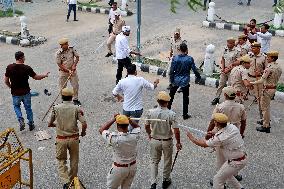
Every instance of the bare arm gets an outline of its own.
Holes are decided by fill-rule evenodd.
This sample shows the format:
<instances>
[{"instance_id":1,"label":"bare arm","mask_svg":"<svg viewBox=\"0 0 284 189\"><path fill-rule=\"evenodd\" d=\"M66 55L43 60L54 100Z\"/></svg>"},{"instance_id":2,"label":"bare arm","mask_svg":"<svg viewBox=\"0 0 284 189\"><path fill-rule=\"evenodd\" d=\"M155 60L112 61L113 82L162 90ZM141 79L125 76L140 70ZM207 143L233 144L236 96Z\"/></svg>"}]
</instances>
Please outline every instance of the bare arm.
<instances>
[{"instance_id":1,"label":"bare arm","mask_svg":"<svg viewBox=\"0 0 284 189\"><path fill-rule=\"evenodd\" d=\"M5 75L4 79L4 83L10 88L11 88L11 85L9 77L6 77Z\"/></svg>"},{"instance_id":2,"label":"bare arm","mask_svg":"<svg viewBox=\"0 0 284 189\"><path fill-rule=\"evenodd\" d=\"M246 120L241 120L240 133L242 137L243 139L244 137L244 133L246 126Z\"/></svg>"},{"instance_id":3,"label":"bare arm","mask_svg":"<svg viewBox=\"0 0 284 189\"><path fill-rule=\"evenodd\" d=\"M108 130L115 121L116 121L114 117L113 119L112 119L104 124L104 125L100 127L99 132L101 134L102 134L104 130Z\"/></svg>"},{"instance_id":4,"label":"bare arm","mask_svg":"<svg viewBox=\"0 0 284 189\"><path fill-rule=\"evenodd\" d=\"M130 120L129 121L130 125L134 128L139 128L141 126L138 125L136 121Z\"/></svg>"},{"instance_id":5,"label":"bare arm","mask_svg":"<svg viewBox=\"0 0 284 189\"><path fill-rule=\"evenodd\" d=\"M46 72L48 73L40 75L37 74L32 78L36 80L41 80L47 77L48 77L48 76L50 72Z\"/></svg>"},{"instance_id":6,"label":"bare arm","mask_svg":"<svg viewBox=\"0 0 284 189\"><path fill-rule=\"evenodd\" d=\"M191 141L195 144L199 146L204 147L204 148L209 147L206 143L206 140L202 139L197 139L189 132L188 131L187 135L190 141Z\"/></svg>"}]
</instances>

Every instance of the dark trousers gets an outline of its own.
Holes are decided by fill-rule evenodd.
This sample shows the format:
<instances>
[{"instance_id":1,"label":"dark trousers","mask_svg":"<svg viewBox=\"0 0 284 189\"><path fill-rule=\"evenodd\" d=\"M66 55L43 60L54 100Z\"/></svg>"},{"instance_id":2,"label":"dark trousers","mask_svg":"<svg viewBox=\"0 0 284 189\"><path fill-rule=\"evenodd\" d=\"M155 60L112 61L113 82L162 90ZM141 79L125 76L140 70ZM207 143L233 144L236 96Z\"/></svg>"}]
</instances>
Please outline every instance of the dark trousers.
<instances>
[{"instance_id":1,"label":"dark trousers","mask_svg":"<svg viewBox=\"0 0 284 189\"><path fill-rule=\"evenodd\" d=\"M186 85L188 86L182 87L181 88L183 95L183 115L189 114L188 113L189 97L189 89L190 85ZM172 86L170 89L170 94L169 94L171 98L171 99L168 105L168 107L170 110L174 99L174 97L179 87L180 86Z\"/></svg>"},{"instance_id":2,"label":"dark trousers","mask_svg":"<svg viewBox=\"0 0 284 189\"><path fill-rule=\"evenodd\" d=\"M113 25L110 21L109 23L109 27L108 30L109 34L112 33Z\"/></svg>"},{"instance_id":3,"label":"dark trousers","mask_svg":"<svg viewBox=\"0 0 284 189\"><path fill-rule=\"evenodd\" d=\"M124 67L127 68L130 64L131 66L131 59L128 57L127 57L123 59L118 59L118 65L116 77L116 83L117 83L121 80L122 76L123 69Z\"/></svg>"},{"instance_id":4,"label":"dark trousers","mask_svg":"<svg viewBox=\"0 0 284 189\"><path fill-rule=\"evenodd\" d=\"M71 11L73 10L74 14L74 20L76 20L76 4L69 4L68 12L67 17L67 19L69 19Z\"/></svg>"},{"instance_id":5,"label":"dark trousers","mask_svg":"<svg viewBox=\"0 0 284 189\"><path fill-rule=\"evenodd\" d=\"M274 0L274 4L277 4L277 0Z\"/></svg>"},{"instance_id":6,"label":"dark trousers","mask_svg":"<svg viewBox=\"0 0 284 189\"><path fill-rule=\"evenodd\" d=\"M204 0L204 7L206 7L207 3L208 0ZM209 4L211 1L212 0L209 0Z\"/></svg>"}]
</instances>

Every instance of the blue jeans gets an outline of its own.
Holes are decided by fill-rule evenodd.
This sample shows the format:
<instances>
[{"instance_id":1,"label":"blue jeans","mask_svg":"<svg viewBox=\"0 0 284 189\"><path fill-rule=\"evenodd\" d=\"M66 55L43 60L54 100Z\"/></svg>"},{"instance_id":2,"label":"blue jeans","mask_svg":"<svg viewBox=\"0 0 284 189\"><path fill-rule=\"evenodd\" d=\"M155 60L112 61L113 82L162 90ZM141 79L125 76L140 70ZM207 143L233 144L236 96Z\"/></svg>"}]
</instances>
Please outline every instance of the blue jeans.
<instances>
[{"instance_id":1,"label":"blue jeans","mask_svg":"<svg viewBox=\"0 0 284 189\"><path fill-rule=\"evenodd\" d=\"M69 19L71 11L73 10L74 14L74 20L76 20L76 4L69 4L67 17L67 21Z\"/></svg>"},{"instance_id":2,"label":"blue jeans","mask_svg":"<svg viewBox=\"0 0 284 189\"><path fill-rule=\"evenodd\" d=\"M127 111L123 110L123 115L125 115L129 117L137 118L141 118L141 117L143 113L143 109L139 110L131 111ZM131 131L132 131L133 128L130 124L128 128L130 132ZM138 125L139 121L140 120L135 120Z\"/></svg>"},{"instance_id":3,"label":"blue jeans","mask_svg":"<svg viewBox=\"0 0 284 189\"><path fill-rule=\"evenodd\" d=\"M28 94L21 96L12 96L13 102L14 110L16 114L18 121L22 120L23 118L21 110L21 102L23 102L25 110L27 115L28 123L30 125L34 123L33 120L33 113L31 107L31 95L29 92Z\"/></svg>"}]
</instances>

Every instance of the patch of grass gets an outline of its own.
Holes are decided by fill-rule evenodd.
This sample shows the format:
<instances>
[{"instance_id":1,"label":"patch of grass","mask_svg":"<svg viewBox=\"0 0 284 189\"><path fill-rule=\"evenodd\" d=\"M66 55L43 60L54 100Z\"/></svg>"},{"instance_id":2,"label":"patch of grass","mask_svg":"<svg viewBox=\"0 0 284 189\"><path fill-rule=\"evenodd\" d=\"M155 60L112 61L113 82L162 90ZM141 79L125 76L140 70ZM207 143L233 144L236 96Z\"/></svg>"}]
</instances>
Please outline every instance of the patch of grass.
<instances>
[{"instance_id":1,"label":"patch of grass","mask_svg":"<svg viewBox=\"0 0 284 189\"><path fill-rule=\"evenodd\" d=\"M277 85L277 89L276 90L280 92L284 92L284 83L278 83Z\"/></svg>"},{"instance_id":2,"label":"patch of grass","mask_svg":"<svg viewBox=\"0 0 284 189\"><path fill-rule=\"evenodd\" d=\"M152 59L144 57L143 59L143 63L146 64L155 66L165 69L167 69L168 65L168 62L164 62L160 60L156 59Z\"/></svg>"},{"instance_id":3,"label":"patch of grass","mask_svg":"<svg viewBox=\"0 0 284 189\"><path fill-rule=\"evenodd\" d=\"M270 30L284 30L284 26L282 24L280 28L275 28L274 25L270 25Z\"/></svg>"},{"instance_id":4,"label":"patch of grass","mask_svg":"<svg viewBox=\"0 0 284 189\"><path fill-rule=\"evenodd\" d=\"M78 2L78 5L82 6L91 7L98 7L98 5L97 4L93 2L89 3L84 3Z\"/></svg>"},{"instance_id":5,"label":"patch of grass","mask_svg":"<svg viewBox=\"0 0 284 189\"><path fill-rule=\"evenodd\" d=\"M3 17L13 17L13 10L11 9L7 9L7 11L6 12L2 10L0 10L0 18ZM15 15L19 15L20 16L24 14L22 11L16 9L15 11Z\"/></svg>"}]
</instances>

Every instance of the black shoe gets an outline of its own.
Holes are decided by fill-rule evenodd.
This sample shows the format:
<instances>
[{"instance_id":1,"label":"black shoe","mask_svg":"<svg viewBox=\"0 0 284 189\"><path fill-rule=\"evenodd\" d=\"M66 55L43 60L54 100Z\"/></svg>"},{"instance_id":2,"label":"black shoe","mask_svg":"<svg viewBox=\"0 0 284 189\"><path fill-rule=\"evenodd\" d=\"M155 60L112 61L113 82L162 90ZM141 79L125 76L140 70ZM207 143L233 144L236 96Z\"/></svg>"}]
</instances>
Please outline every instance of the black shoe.
<instances>
[{"instance_id":1,"label":"black shoe","mask_svg":"<svg viewBox=\"0 0 284 189\"><path fill-rule=\"evenodd\" d=\"M162 184L162 188L165 189L167 189L171 184L171 180L164 180Z\"/></svg>"},{"instance_id":2,"label":"black shoe","mask_svg":"<svg viewBox=\"0 0 284 189\"><path fill-rule=\"evenodd\" d=\"M74 105L76 105L80 106L81 104L82 103L78 100L73 100Z\"/></svg>"},{"instance_id":3,"label":"black shoe","mask_svg":"<svg viewBox=\"0 0 284 189\"><path fill-rule=\"evenodd\" d=\"M183 115L183 119L185 120L190 118L193 117L189 114L185 114L187 115Z\"/></svg>"},{"instance_id":4,"label":"black shoe","mask_svg":"<svg viewBox=\"0 0 284 189\"><path fill-rule=\"evenodd\" d=\"M63 189L68 189L69 188L68 183L67 183L63 185Z\"/></svg>"},{"instance_id":5,"label":"black shoe","mask_svg":"<svg viewBox=\"0 0 284 189\"><path fill-rule=\"evenodd\" d=\"M19 121L20 125L20 131L23 131L25 128L25 124L24 119L20 119Z\"/></svg>"},{"instance_id":6,"label":"black shoe","mask_svg":"<svg viewBox=\"0 0 284 189\"><path fill-rule=\"evenodd\" d=\"M213 101L211 103L211 105L215 105L219 103L219 98L217 98L213 99Z\"/></svg>"},{"instance_id":7,"label":"black shoe","mask_svg":"<svg viewBox=\"0 0 284 189\"><path fill-rule=\"evenodd\" d=\"M78 21L80 20L74 19L74 21Z\"/></svg>"},{"instance_id":8,"label":"black shoe","mask_svg":"<svg viewBox=\"0 0 284 189\"><path fill-rule=\"evenodd\" d=\"M242 175L236 175L234 176L238 181L242 181Z\"/></svg>"},{"instance_id":9,"label":"black shoe","mask_svg":"<svg viewBox=\"0 0 284 189\"><path fill-rule=\"evenodd\" d=\"M31 131L35 129L35 127L34 123L30 124L29 125L29 130Z\"/></svg>"},{"instance_id":10,"label":"black shoe","mask_svg":"<svg viewBox=\"0 0 284 189\"><path fill-rule=\"evenodd\" d=\"M238 2L238 5L243 5L243 2Z\"/></svg>"},{"instance_id":11,"label":"black shoe","mask_svg":"<svg viewBox=\"0 0 284 189\"><path fill-rule=\"evenodd\" d=\"M108 52L106 56L104 57L109 57L113 55L113 53L112 52Z\"/></svg>"},{"instance_id":12,"label":"black shoe","mask_svg":"<svg viewBox=\"0 0 284 189\"><path fill-rule=\"evenodd\" d=\"M278 6L277 5L277 4L273 4L272 7Z\"/></svg>"},{"instance_id":13,"label":"black shoe","mask_svg":"<svg viewBox=\"0 0 284 189\"><path fill-rule=\"evenodd\" d=\"M158 184L154 183L151 185L151 189L156 189L156 185Z\"/></svg>"},{"instance_id":14,"label":"black shoe","mask_svg":"<svg viewBox=\"0 0 284 189\"><path fill-rule=\"evenodd\" d=\"M263 125L263 120L260 120L256 122L258 123L256 124Z\"/></svg>"},{"instance_id":15,"label":"black shoe","mask_svg":"<svg viewBox=\"0 0 284 189\"><path fill-rule=\"evenodd\" d=\"M69 19L66 19L66 22L69 22Z\"/></svg>"},{"instance_id":16,"label":"black shoe","mask_svg":"<svg viewBox=\"0 0 284 189\"><path fill-rule=\"evenodd\" d=\"M260 132L270 133L270 127L266 128L267 127L261 127L263 126L259 127L256 127L256 130Z\"/></svg>"}]
</instances>

